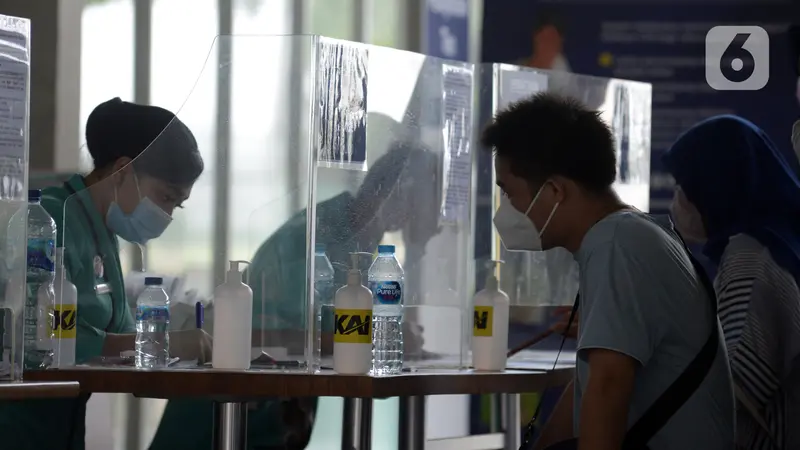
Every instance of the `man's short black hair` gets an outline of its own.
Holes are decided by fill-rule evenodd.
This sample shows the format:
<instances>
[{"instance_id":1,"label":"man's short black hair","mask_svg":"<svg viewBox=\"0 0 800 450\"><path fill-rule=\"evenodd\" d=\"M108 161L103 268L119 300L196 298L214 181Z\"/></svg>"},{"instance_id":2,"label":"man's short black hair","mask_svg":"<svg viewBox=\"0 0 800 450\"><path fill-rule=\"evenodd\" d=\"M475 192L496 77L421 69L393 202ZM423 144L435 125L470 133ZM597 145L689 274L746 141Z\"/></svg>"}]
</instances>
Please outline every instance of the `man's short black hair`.
<instances>
[{"instance_id":1,"label":"man's short black hair","mask_svg":"<svg viewBox=\"0 0 800 450\"><path fill-rule=\"evenodd\" d=\"M540 183L550 176L560 175L573 180L589 191L600 193L606 191L616 179L616 150L610 128L600 117L598 112L590 110L578 101L570 97L549 93L540 93L513 104L496 115L493 121L484 129L481 141L485 147L510 163L512 173L533 183Z\"/></svg>"}]
</instances>

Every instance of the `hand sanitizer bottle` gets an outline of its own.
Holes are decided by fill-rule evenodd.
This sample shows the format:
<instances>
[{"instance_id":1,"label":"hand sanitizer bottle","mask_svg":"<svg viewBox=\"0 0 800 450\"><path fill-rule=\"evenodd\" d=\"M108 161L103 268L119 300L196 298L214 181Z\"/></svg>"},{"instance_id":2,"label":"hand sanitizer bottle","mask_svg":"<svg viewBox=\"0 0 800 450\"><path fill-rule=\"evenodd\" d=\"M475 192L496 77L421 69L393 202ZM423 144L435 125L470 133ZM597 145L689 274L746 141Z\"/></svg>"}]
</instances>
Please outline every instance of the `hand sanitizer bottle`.
<instances>
[{"instance_id":1,"label":"hand sanitizer bottle","mask_svg":"<svg viewBox=\"0 0 800 450\"><path fill-rule=\"evenodd\" d=\"M341 374L368 374L372 367L372 321L373 303L372 292L361 284L361 273L359 269L359 256L363 255L372 256L367 253L350 253L352 268L348 272L347 284L336 292L334 301L335 311L333 363L334 371Z\"/></svg>"},{"instance_id":2,"label":"hand sanitizer bottle","mask_svg":"<svg viewBox=\"0 0 800 450\"><path fill-rule=\"evenodd\" d=\"M489 265L489 271L484 289L475 294L474 301L472 351L473 366L475 370L484 371L502 371L506 368L508 345L509 310L509 298L505 292L499 290L498 281L495 273L497 268L503 261L491 261Z\"/></svg>"},{"instance_id":3,"label":"hand sanitizer bottle","mask_svg":"<svg viewBox=\"0 0 800 450\"><path fill-rule=\"evenodd\" d=\"M63 368L75 365L76 351L77 293L76 287L67 279L65 265L64 266L65 251L63 247L58 247L55 252L55 277L54 287L55 301L53 319L53 331L55 335L54 348L54 365L58 368Z\"/></svg>"},{"instance_id":4,"label":"hand sanitizer bottle","mask_svg":"<svg viewBox=\"0 0 800 450\"><path fill-rule=\"evenodd\" d=\"M216 288L214 294L214 336L212 350L212 367L216 369L239 370L247 370L251 366L253 292L243 281L243 274L240 270L240 264L250 264L246 261L230 261L230 267L226 277L226 282Z\"/></svg>"}]
</instances>

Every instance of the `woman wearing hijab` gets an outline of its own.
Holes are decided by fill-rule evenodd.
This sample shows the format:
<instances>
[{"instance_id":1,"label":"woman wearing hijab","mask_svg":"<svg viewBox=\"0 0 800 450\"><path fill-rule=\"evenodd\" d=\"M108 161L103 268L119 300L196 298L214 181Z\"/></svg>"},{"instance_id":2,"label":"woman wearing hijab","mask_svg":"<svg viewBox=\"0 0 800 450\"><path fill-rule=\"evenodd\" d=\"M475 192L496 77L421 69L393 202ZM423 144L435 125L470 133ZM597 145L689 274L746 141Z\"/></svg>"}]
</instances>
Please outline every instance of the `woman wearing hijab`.
<instances>
[{"instance_id":1,"label":"woman wearing hijab","mask_svg":"<svg viewBox=\"0 0 800 450\"><path fill-rule=\"evenodd\" d=\"M800 387L800 291L797 286L800 275L800 184L793 155L781 153L761 129L740 117L727 115L714 117L697 124L679 138L663 158L677 185L671 211L677 229L687 241L702 245L702 251L718 268L715 284L719 305L718 310L729 354L737 403L737 443L744 449L800 449Z\"/></svg>"}]
</instances>

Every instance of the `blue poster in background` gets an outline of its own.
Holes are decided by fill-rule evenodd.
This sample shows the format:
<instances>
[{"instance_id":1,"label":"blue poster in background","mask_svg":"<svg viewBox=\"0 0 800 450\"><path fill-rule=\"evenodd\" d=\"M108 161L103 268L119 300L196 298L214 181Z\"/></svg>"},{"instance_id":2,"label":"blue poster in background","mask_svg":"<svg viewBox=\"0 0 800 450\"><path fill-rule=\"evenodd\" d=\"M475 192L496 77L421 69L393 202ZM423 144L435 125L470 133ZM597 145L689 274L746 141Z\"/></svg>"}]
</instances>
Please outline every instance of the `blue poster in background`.
<instances>
[{"instance_id":1,"label":"blue poster in background","mask_svg":"<svg viewBox=\"0 0 800 450\"><path fill-rule=\"evenodd\" d=\"M635 2L586 0L494 0L484 2L482 61L487 62L506 62L577 73L650 82L653 86L651 185L651 212L666 212L672 195L672 180L665 172L661 159L663 153L682 131L706 117L726 113L738 114L761 126L778 145L789 152L791 126L800 114L796 96L797 76L789 56L790 50L787 32L794 6L790 0L667 1L653 0ZM715 25L759 25L770 34L769 81L763 89L756 91L714 91L706 82L704 59L706 33Z\"/></svg>"},{"instance_id":2,"label":"blue poster in background","mask_svg":"<svg viewBox=\"0 0 800 450\"><path fill-rule=\"evenodd\" d=\"M445 59L467 61L468 57L468 22L469 0L426 0L425 5L423 47L425 54Z\"/></svg>"}]
</instances>

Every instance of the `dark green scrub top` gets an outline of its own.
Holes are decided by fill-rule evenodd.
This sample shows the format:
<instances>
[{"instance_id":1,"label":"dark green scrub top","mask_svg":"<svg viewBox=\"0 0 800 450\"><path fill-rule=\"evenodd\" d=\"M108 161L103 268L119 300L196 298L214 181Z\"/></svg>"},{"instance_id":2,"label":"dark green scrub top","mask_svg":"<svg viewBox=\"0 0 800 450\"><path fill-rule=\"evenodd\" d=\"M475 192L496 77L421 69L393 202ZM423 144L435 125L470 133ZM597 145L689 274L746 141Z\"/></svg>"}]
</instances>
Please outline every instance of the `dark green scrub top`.
<instances>
[{"instance_id":1,"label":"dark green scrub top","mask_svg":"<svg viewBox=\"0 0 800 450\"><path fill-rule=\"evenodd\" d=\"M304 330L306 322L306 265L307 227L306 210L288 221L260 246L252 260L246 276L254 295L253 330L259 330L262 325L261 316L263 312L269 318L264 322L269 330ZM197 449L202 450L211 450L211 427L201 428L194 424L211 424L213 419L211 402L199 400L170 401L149 450ZM356 250L355 244L349 245L352 238L350 225L346 219L354 199L348 192L318 204L316 240L327 244L331 258L345 263L349 262L348 253ZM279 400L260 401L257 408L248 412L248 447L253 450L283 447L285 432ZM337 270L337 283L343 286L344 280L338 278L344 271ZM267 310L262 311L262 303Z\"/></svg>"},{"instance_id":2,"label":"dark green scrub top","mask_svg":"<svg viewBox=\"0 0 800 450\"><path fill-rule=\"evenodd\" d=\"M104 219L98 213L92 202L81 176L75 174L65 185L44 189L41 203L57 224L57 246L65 248L65 264L68 277L77 288L78 296L76 359L79 363L101 355L106 333L130 333L135 331L134 322L126 303L117 240L107 230ZM0 402L0 433L3 448L18 450L79 450L84 448L86 395L75 399L57 399L27 400L16 402ZM95 260L98 255L103 259L102 275L95 268ZM111 293L97 294L95 287L107 285Z\"/></svg>"}]
</instances>

